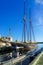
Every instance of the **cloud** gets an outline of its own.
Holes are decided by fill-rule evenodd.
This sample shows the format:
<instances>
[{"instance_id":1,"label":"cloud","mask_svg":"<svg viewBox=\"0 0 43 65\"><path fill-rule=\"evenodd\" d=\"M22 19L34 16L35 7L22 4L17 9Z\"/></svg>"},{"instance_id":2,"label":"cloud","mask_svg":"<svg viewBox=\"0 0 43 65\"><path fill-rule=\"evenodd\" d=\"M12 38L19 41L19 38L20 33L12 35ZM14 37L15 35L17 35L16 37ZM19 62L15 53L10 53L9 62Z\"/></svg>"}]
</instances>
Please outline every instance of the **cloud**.
<instances>
[{"instance_id":1,"label":"cloud","mask_svg":"<svg viewBox=\"0 0 43 65\"><path fill-rule=\"evenodd\" d=\"M36 3L43 5L43 0L35 0Z\"/></svg>"},{"instance_id":2,"label":"cloud","mask_svg":"<svg viewBox=\"0 0 43 65\"><path fill-rule=\"evenodd\" d=\"M43 18L41 17L39 17L38 20L37 26L38 25L42 26L43 24Z\"/></svg>"},{"instance_id":3,"label":"cloud","mask_svg":"<svg viewBox=\"0 0 43 65\"><path fill-rule=\"evenodd\" d=\"M38 20L38 25L42 25L43 24L43 20L40 16Z\"/></svg>"},{"instance_id":4,"label":"cloud","mask_svg":"<svg viewBox=\"0 0 43 65\"><path fill-rule=\"evenodd\" d=\"M43 18L41 17L39 17L37 21L37 24L36 25L39 30L43 31Z\"/></svg>"}]
</instances>

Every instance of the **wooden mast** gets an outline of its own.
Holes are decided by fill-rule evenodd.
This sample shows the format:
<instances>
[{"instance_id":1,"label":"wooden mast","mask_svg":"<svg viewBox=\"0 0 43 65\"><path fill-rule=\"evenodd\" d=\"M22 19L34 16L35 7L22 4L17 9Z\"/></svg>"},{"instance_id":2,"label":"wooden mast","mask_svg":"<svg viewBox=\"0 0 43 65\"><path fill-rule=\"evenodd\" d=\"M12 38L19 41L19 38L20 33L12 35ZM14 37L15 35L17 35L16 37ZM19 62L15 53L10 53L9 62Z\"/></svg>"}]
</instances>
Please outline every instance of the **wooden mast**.
<instances>
[{"instance_id":1,"label":"wooden mast","mask_svg":"<svg viewBox=\"0 0 43 65\"><path fill-rule=\"evenodd\" d=\"M24 19L23 17L24 25L24 44L26 41L26 10L25 12L26 8L26 1L24 0Z\"/></svg>"}]
</instances>

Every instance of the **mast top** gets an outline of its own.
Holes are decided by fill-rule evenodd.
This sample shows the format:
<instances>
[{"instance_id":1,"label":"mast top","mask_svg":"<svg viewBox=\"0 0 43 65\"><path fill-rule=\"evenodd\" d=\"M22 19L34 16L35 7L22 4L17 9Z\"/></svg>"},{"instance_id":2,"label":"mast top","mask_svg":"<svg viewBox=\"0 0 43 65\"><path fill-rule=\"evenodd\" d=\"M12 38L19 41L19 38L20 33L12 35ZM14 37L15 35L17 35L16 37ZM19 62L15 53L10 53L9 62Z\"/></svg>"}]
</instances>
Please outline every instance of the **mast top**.
<instances>
[{"instance_id":1,"label":"mast top","mask_svg":"<svg viewBox=\"0 0 43 65\"><path fill-rule=\"evenodd\" d=\"M29 18L31 21L31 8L29 8Z\"/></svg>"},{"instance_id":2,"label":"mast top","mask_svg":"<svg viewBox=\"0 0 43 65\"><path fill-rule=\"evenodd\" d=\"M26 0L23 1L25 2Z\"/></svg>"},{"instance_id":3,"label":"mast top","mask_svg":"<svg viewBox=\"0 0 43 65\"><path fill-rule=\"evenodd\" d=\"M23 17L25 23L26 21L26 0L24 0L24 19Z\"/></svg>"}]
</instances>

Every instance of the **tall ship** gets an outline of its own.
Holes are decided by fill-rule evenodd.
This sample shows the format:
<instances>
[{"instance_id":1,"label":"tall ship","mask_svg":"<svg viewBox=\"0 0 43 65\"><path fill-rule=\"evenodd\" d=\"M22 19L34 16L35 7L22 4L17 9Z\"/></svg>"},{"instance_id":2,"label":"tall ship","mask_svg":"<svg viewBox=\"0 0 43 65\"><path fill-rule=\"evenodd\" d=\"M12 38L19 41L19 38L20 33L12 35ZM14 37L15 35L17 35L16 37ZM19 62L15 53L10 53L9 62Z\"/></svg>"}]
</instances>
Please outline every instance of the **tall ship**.
<instances>
[{"instance_id":1,"label":"tall ship","mask_svg":"<svg viewBox=\"0 0 43 65\"><path fill-rule=\"evenodd\" d=\"M7 37L1 37L0 40L0 52L3 54L7 53L6 54L11 52L12 53L7 55L7 56L11 56L12 59L15 55L17 59L18 56L22 56L25 55L26 58L26 55L29 55L29 53L34 52L36 50L37 46L37 41L36 43L35 38L32 24L31 13L31 8L29 8L29 27L30 25L29 29L30 27L29 33L30 31L29 38L30 40L27 41L26 38L26 29L27 31L26 24L26 1L24 0L24 15L23 20L24 24L23 29L23 38L22 42L18 42L16 39L16 42L11 39L13 38ZM33 34L34 42L32 42L32 32Z\"/></svg>"}]
</instances>

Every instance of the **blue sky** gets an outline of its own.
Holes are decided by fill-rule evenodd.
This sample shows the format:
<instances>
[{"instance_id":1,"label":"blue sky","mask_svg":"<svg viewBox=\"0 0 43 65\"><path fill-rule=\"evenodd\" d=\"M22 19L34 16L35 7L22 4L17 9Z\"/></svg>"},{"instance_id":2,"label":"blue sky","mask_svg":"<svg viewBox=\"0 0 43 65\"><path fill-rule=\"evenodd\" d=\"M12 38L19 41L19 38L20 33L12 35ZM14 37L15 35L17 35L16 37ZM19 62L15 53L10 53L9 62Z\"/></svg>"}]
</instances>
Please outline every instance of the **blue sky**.
<instances>
[{"instance_id":1,"label":"blue sky","mask_svg":"<svg viewBox=\"0 0 43 65\"><path fill-rule=\"evenodd\" d=\"M9 35L9 28L11 28L11 34L14 40L18 39L16 40L22 40L23 26L23 21L24 7L24 0L0 0L0 35L5 36ZM36 41L43 41L43 0L29 0L31 1L27 0L26 1L26 20L28 31L29 33L29 23L28 25L29 21L29 7L31 7L31 14L33 27Z\"/></svg>"}]
</instances>

